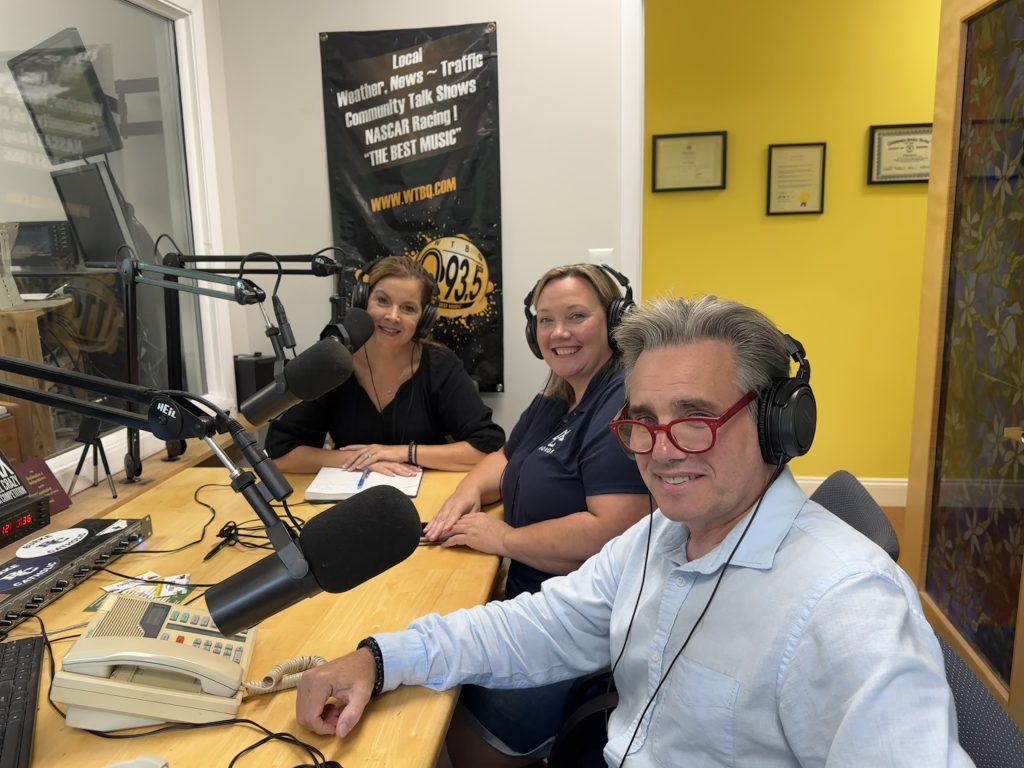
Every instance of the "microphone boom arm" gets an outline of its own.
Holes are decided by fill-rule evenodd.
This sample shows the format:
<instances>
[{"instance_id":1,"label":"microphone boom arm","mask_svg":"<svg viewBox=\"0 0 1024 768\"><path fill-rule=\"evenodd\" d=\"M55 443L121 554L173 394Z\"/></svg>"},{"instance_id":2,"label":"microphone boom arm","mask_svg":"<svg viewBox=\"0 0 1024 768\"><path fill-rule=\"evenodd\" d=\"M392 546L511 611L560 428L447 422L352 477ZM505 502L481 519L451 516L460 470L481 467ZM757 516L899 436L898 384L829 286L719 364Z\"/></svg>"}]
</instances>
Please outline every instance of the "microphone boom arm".
<instances>
[{"instance_id":1,"label":"microphone boom arm","mask_svg":"<svg viewBox=\"0 0 1024 768\"><path fill-rule=\"evenodd\" d=\"M211 272L191 270L169 266L148 264L129 258L123 261L121 265L123 280L138 284L148 285L165 289L196 294L232 301L244 305L264 302L266 294L258 285L244 278L232 278ZM149 274L183 279L200 280L230 286L234 289L232 293L224 292L162 279L156 280L145 276Z\"/></svg>"},{"instance_id":2,"label":"microphone boom arm","mask_svg":"<svg viewBox=\"0 0 1024 768\"><path fill-rule=\"evenodd\" d=\"M263 302L267 295L260 287L251 281L240 277L232 278L169 266L142 263L132 255L120 262L119 270L124 290L125 342L128 352L128 369L130 381L139 381L138 359L139 355L136 285L141 284L157 287L164 290L188 293L232 301L244 305ZM134 482L141 473L141 452L137 427L129 427L127 453L125 457L125 482ZM168 360L168 374L173 384L182 385L180 338L175 343L171 343L172 352ZM195 281L204 281L231 286L232 293L177 282L182 278ZM178 306L175 302L165 302L168 340L179 330L176 324L172 330L170 319L172 311L176 320ZM184 451L184 442L180 439L167 442L168 457L174 459ZM268 322L267 335L278 334L277 329ZM147 275L160 275L159 281Z\"/></svg>"},{"instance_id":3,"label":"microphone boom arm","mask_svg":"<svg viewBox=\"0 0 1024 768\"><path fill-rule=\"evenodd\" d=\"M292 488L273 463L257 445L255 439L237 422L221 411L214 417L195 406L195 397L184 392L157 390L101 378L48 365L0 355L0 371L16 374L141 404L147 408L146 415L0 380L0 393L107 422L150 433L163 440L203 439L231 475L231 487L245 498L265 527L272 545L290 575L301 579L309 572L309 566L296 543L294 535L264 498L253 472L238 467L213 439L213 435L230 433L255 472L267 487L272 497L282 501L292 493Z\"/></svg>"},{"instance_id":4,"label":"microphone boom arm","mask_svg":"<svg viewBox=\"0 0 1024 768\"><path fill-rule=\"evenodd\" d=\"M151 433L163 440L209 437L219 431L216 419L200 410L186 398L162 391L102 378L8 356L0 355L0 370L37 379L49 383L59 384L140 404L147 408L146 415L64 395L24 386L0 380L0 392L50 407L70 411L81 415Z\"/></svg>"}]
</instances>

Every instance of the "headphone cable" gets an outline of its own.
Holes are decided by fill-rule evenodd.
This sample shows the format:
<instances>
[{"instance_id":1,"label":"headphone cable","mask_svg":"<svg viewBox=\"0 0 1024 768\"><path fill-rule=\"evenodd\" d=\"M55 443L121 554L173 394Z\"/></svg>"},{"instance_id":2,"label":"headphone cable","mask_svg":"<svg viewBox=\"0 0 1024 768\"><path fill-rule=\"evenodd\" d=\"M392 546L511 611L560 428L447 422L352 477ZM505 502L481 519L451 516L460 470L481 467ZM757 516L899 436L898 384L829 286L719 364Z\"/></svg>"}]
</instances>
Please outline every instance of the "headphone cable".
<instances>
[{"instance_id":1,"label":"headphone cable","mask_svg":"<svg viewBox=\"0 0 1024 768\"><path fill-rule=\"evenodd\" d=\"M769 489L782 473L785 463L780 462L772 474L758 497L757 502L738 539L732 548L716 579L712 592L679 649L673 657L640 715L635 728L617 768L622 768L647 713L656 699L661 688L695 632L705 616L720 585L723 577L734 556L750 528ZM643 586L641 582L641 592Z\"/></svg>"}]
</instances>

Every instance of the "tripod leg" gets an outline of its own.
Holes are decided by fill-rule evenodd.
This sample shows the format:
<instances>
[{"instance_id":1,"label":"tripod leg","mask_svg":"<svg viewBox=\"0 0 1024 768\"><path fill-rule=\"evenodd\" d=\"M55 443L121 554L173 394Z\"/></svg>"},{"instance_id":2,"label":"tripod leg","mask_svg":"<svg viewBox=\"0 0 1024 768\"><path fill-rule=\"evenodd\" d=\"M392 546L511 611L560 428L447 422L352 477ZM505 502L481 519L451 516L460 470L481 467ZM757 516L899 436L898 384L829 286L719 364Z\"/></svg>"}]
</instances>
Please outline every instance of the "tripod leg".
<instances>
[{"instance_id":1,"label":"tripod leg","mask_svg":"<svg viewBox=\"0 0 1024 768\"><path fill-rule=\"evenodd\" d=\"M89 449L89 445L85 444L84 446L70 485L68 491L69 496L73 494L74 488L81 472L82 467L88 454Z\"/></svg>"},{"instance_id":2,"label":"tripod leg","mask_svg":"<svg viewBox=\"0 0 1024 768\"><path fill-rule=\"evenodd\" d=\"M108 463L102 444L103 443L97 442L96 446L98 450L100 458L102 462L106 476L111 492L113 498L117 499L117 494L115 485L112 479Z\"/></svg>"},{"instance_id":3,"label":"tripod leg","mask_svg":"<svg viewBox=\"0 0 1024 768\"><path fill-rule=\"evenodd\" d=\"M95 487L98 483L98 463L97 446L101 446L98 440L93 443L92 457L93 473L92 487Z\"/></svg>"}]
</instances>

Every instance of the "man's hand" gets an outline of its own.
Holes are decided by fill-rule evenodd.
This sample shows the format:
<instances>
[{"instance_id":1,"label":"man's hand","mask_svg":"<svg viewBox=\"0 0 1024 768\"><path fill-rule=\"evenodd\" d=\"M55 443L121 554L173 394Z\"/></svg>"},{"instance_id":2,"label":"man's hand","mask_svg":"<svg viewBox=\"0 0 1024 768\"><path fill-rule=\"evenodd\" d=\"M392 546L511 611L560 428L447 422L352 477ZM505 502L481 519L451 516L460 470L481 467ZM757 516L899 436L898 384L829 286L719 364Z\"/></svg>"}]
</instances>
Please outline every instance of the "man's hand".
<instances>
[{"instance_id":1,"label":"man's hand","mask_svg":"<svg viewBox=\"0 0 1024 768\"><path fill-rule=\"evenodd\" d=\"M376 679L376 672L373 656L368 648L361 649L303 673L297 686L296 717L300 725L320 735L334 734L340 738L345 737L359 721L366 705L370 700Z\"/></svg>"}]
</instances>

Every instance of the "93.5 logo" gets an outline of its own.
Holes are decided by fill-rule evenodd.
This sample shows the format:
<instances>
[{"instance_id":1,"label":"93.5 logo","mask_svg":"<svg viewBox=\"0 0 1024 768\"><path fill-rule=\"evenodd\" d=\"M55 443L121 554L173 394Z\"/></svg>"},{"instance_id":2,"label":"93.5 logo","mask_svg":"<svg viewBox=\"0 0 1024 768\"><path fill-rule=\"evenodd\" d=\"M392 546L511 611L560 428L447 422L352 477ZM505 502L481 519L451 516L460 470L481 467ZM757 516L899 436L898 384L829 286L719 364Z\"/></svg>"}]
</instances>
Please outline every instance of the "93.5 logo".
<instances>
[{"instance_id":1,"label":"93.5 logo","mask_svg":"<svg viewBox=\"0 0 1024 768\"><path fill-rule=\"evenodd\" d=\"M489 281L487 262L480 250L466 237L460 235L438 238L428 243L415 257L434 278L439 290L438 303L441 314L451 319L481 313L487 306L487 294L493 290L493 285Z\"/></svg>"}]
</instances>

